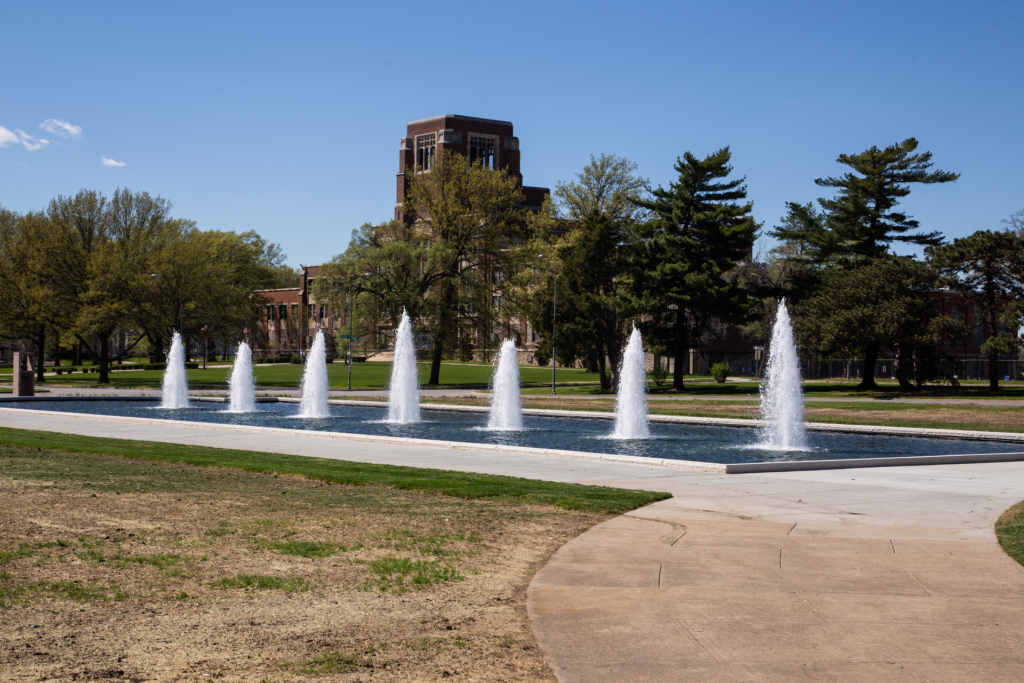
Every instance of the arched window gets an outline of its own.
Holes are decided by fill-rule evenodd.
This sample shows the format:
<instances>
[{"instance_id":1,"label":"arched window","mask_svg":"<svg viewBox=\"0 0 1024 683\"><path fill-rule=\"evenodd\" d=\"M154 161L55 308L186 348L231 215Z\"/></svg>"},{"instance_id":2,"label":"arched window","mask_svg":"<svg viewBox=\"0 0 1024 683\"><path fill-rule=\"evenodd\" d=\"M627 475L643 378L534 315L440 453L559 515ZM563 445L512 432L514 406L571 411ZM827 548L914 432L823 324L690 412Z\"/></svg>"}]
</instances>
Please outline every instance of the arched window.
<instances>
[{"instance_id":1,"label":"arched window","mask_svg":"<svg viewBox=\"0 0 1024 683\"><path fill-rule=\"evenodd\" d=\"M482 167L488 169L497 169L496 137L470 134L469 141L470 163L472 164L479 161Z\"/></svg>"},{"instance_id":2,"label":"arched window","mask_svg":"<svg viewBox=\"0 0 1024 683\"><path fill-rule=\"evenodd\" d=\"M434 164L436 152L436 134L431 134L416 136L416 165L422 170L426 171L431 169Z\"/></svg>"}]
</instances>

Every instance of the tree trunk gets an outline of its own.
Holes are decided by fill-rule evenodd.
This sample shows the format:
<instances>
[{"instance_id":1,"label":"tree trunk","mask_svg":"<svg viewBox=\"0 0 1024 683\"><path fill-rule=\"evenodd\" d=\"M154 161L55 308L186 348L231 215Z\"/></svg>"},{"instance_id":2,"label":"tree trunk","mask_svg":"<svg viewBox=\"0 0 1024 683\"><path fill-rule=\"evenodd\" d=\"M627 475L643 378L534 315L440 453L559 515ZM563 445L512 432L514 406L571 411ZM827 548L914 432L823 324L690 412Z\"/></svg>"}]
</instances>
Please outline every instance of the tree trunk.
<instances>
[{"instance_id":1,"label":"tree trunk","mask_svg":"<svg viewBox=\"0 0 1024 683\"><path fill-rule=\"evenodd\" d=\"M673 388L677 391L684 391L684 372L685 366L688 362L687 353L685 352L677 352L674 357L673 378Z\"/></svg>"},{"instance_id":2,"label":"tree trunk","mask_svg":"<svg viewBox=\"0 0 1024 683\"><path fill-rule=\"evenodd\" d=\"M905 391L913 391L915 387L908 378L907 373L908 369L912 370L909 354L904 350L904 345L897 345L897 353L894 362L894 373L899 383L900 388Z\"/></svg>"},{"instance_id":3,"label":"tree trunk","mask_svg":"<svg viewBox=\"0 0 1024 683\"><path fill-rule=\"evenodd\" d=\"M36 340L37 353L36 370L36 384L46 382L44 375L45 351L45 340L46 342L45 326L40 325L37 331Z\"/></svg>"},{"instance_id":4,"label":"tree trunk","mask_svg":"<svg viewBox=\"0 0 1024 683\"><path fill-rule=\"evenodd\" d=\"M100 342L99 367L99 375L98 384L106 384L110 383L109 376L110 357L109 350L109 343L110 339L109 335L102 335Z\"/></svg>"},{"instance_id":5,"label":"tree trunk","mask_svg":"<svg viewBox=\"0 0 1024 683\"><path fill-rule=\"evenodd\" d=\"M595 358L597 362L600 380L600 386L602 391L610 391L612 387L608 374L606 371L606 360L602 349L601 352L595 353Z\"/></svg>"},{"instance_id":6,"label":"tree trunk","mask_svg":"<svg viewBox=\"0 0 1024 683\"><path fill-rule=\"evenodd\" d=\"M599 373L598 355L596 350L592 349L587 353L587 372L595 373Z\"/></svg>"},{"instance_id":7,"label":"tree trunk","mask_svg":"<svg viewBox=\"0 0 1024 683\"><path fill-rule=\"evenodd\" d=\"M612 379L612 389L617 392L619 387L621 360L621 347L617 339L611 341L608 345L608 359L611 367Z\"/></svg>"},{"instance_id":8,"label":"tree trunk","mask_svg":"<svg viewBox=\"0 0 1024 683\"><path fill-rule=\"evenodd\" d=\"M873 342L867 346L864 359L862 380L854 389L861 390L873 390L878 388L875 379L875 371L878 352L878 344Z\"/></svg>"},{"instance_id":9,"label":"tree trunk","mask_svg":"<svg viewBox=\"0 0 1024 683\"><path fill-rule=\"evenodd\" d=\"M430 377L428 381L428 385L440 385L439 377L444 347L443 339L435 339L432 348L432 356L430 373Z\"/></svg>"},{"instance_id":10,"label":"tree trunk","mask_svg":"<svg viewBox=\"0 0 1024 683\"><path fill-rule=\"evenodd\" d=\"M997 392L999 388L998 368L999 352L989 353L989 377L990 391ZM998 331L997 324L997 318L995 301L993 300L989 310L989 336L994 338Z\"/></svg>"},{"instance_id":11,"label":"tree trunk","mask_svg":"<svg viewBox=\"0 0 1024 683\"><path fill-rule=\"evenodd\" d=\"M72 351L72 366L78 366L81 364L82 348L81 340L77 340L73 346Z\"/></svg>"}]
</instances>

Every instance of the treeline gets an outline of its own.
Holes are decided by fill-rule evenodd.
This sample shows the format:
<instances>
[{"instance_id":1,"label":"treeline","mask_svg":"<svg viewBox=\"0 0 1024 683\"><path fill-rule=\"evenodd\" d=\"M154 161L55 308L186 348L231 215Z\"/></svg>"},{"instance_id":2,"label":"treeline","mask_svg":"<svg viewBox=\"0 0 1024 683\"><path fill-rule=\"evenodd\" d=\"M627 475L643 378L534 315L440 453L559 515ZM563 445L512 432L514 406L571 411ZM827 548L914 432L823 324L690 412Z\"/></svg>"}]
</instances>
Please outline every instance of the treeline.
<instances>
[{"instance_id":1,"label":"treeline","mask_svg":"<svg viewBox=\"0 0 1024 683\"><path fill-rule=\"evenodd\" d=\"M699 350L727 324L741 325L754 339L766 340L779 298L788 299L803 352L825 358L865 358L862 387L874 387L875 360L882 351L895 353L896 375L904 387L917 386L941 373L939 362L970 333L964 320L939 306L943 291L956 291L983 316L993 389L998 386L998 355L1016 352L1012 331L1021 324L1023 286L1022 211L1007 219L1007 230L985 231L948 243L898 208L914 186L953 183L958 174L934 169L930 152L918 152L916 139L838 157L844 174L815 181L834 193L813 203L791 202L779 225L767 231L779 245L761 258L752 252L763 225L755 220L743 177L735 177L729 147L700 158L686 152L675 164L677 179L669 187L653 189L630 160L614 156L595 158L571 181L560 183L540 211L526 209L515 178L471 164L445 151L428 173L410 168L404 221L360 228L346 251L322 269L313 294L355 314L354 333L362 338L372 329L393 329L405 308L430 346L432 384L439 383L442 358L471 358L474 349L496 349L502 336L518 336L518 320L526 320L543 339L535 355L544 364L551 358L551 327L556 326L559 364L582 362L601 374L603 386L614 387L622 346L632 324L640 327L650 352L674 359L673 386L682 390L691 350ZM924 259L895 255L897 244L924 248ZM552 320L557 286L557 324Z\"/></svg>"},{"instance_id":2,"label":"treeline","mask_svg":"<svg viewBox=\"0 0 1024 683\"><path fill-rule=\"evenodd\" d=\"M107 382L110 363L125 357L143 340L160 357L174 330L180 330L185 338L200 336L227 344L237 341L246 325L253 326L261 302L253 299L252 290L294 285L295 273L285 265L282 250L253 232L200 231L194 221L171 216L172 204L158 196L119 189L109 198L96 191L82 190L74 196L57 196L44 211L19 214L0 207L0 338L21 341L37 351L39 380L48 344L58 356L61 349L78 347L93 357L99 365L99 383Z\"/></svg>"}]
</instances>

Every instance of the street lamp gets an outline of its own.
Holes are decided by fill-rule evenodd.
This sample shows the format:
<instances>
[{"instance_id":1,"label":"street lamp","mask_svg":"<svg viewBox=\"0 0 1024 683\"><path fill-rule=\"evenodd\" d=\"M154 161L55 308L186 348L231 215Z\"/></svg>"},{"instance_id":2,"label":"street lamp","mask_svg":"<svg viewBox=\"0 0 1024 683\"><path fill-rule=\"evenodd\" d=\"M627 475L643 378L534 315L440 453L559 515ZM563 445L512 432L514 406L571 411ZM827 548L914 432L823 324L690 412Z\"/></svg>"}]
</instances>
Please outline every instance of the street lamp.
<instances>
[{"instance_id":1,"label":"street lamp","mask_svg":"<svg viewBox=\"0 0 1024 683\"><path fill-rule=\"evenodd\" d=\"M556 333L557 311L557 274L552 270L554 285L553 308L552 341L552 354L551 358L552 364L552 395L556 394ZM542 254L538 257L547 260L545 255Z\"/></svg>"},{"instance_id":2,"label":"street lamp","mask_svg":"<svg viewBox=\"0 0 1024 683\"><path fill-rule=\"evenodd\" d=\"M350 328L347 351L348 377L347 390L351 391L352 359L353 328L354 316L354 296L356 291L355 280L353 277L350 284L351 295L350 296L350 312L349 316ZM364 273L362 276L364 280L369 278L372 273Z\"/></svg>"}]
</instances>

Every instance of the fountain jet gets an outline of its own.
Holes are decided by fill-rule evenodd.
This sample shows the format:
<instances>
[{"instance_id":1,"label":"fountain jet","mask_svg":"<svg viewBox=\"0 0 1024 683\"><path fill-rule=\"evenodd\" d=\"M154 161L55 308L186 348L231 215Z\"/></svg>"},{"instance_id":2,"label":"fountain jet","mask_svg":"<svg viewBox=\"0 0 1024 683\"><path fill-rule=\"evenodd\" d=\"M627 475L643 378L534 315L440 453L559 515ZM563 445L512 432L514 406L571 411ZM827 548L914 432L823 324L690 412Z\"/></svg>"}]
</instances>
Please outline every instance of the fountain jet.
<instances>
[{"instance_id":1,"label":"fountain jet","mask_svg":"<svg viewBox=\"0 0 1024 683\"><path fill-rule=\"evenodd\" d=\"M255 412L255 383L252 364L252 353L248 344L243 341L238 346L229 383L229 407L227 412L234 413L248 413Z\"/></svg>"},{"instance_id":2,"label":"fountain jet","mask_svg":"<svg viewBox=\"0 0 1024 683\"><path fill-rule=\"evenodd\" d=\"M515 342L510 339L505 339L502 344L492 382L491 403L487 429L497 431L523 431L522 409L520 398L520 379Z\"/></svg>"},{"instance_id":3,"label":"fountain jet","mask_svg":"<svg viewBox=\"0 0 1024 683\"><path fill-rule=\"evenodd\" d=\"M615 429L611 438L620 439L649 439L648 410L646 396L646 361L641 334L634 325L620 364L615 416Z\"/></svg>"},{"instance_id":4,"label":"fountain jet","mask_svg":"<svg viewBox=\"0 0 1024 683\"><path fill-rule=\"evenodd\" d=\"M162 382L162 398L161 407L167 409L185 409L190 408L187 378L185 364L185 352L179 332L174 332Z\"/></svg>"},{"instance_id":5,"label":"fountain jet","mask_svg":"<svg viewBox=\"0 0 1024 683\"><path fill-rule=\"evenodd\" d=\"M330 416L328 403L329 393L329 384L326 365L326 348L323 330L318 330L306 360L306 364L303 374L300 391L301 395L299 417L306 418L325 418Z\"/></svg>"},{"instance_id":6,"label":"fountain jet","mask_svg":"<svg viewBox=\"0 0 1024 683\"><path fill-rule=\"evenodd\" d=\"M409 316L403 307L402 319L395 335L395 344L393 366L389 385L388 414L387 422L402 424L420 422L419 391L415 350Z\"/></svg>"},{"instance_id":7,"label":"fountain jet","mask_svg":"<svg viewBox=\"0 0 1024 683\"><path fill-rule=\"evenodd\" d=\"M760 417L763 423L759 447L767 450L794 451L808 450L805 426L803 420L803 402L799 364L789 315L783 298L778 307L769 347L769 359L766 367L765 380L760 389L761 398Z\"/></svg>"}]
</instances>

